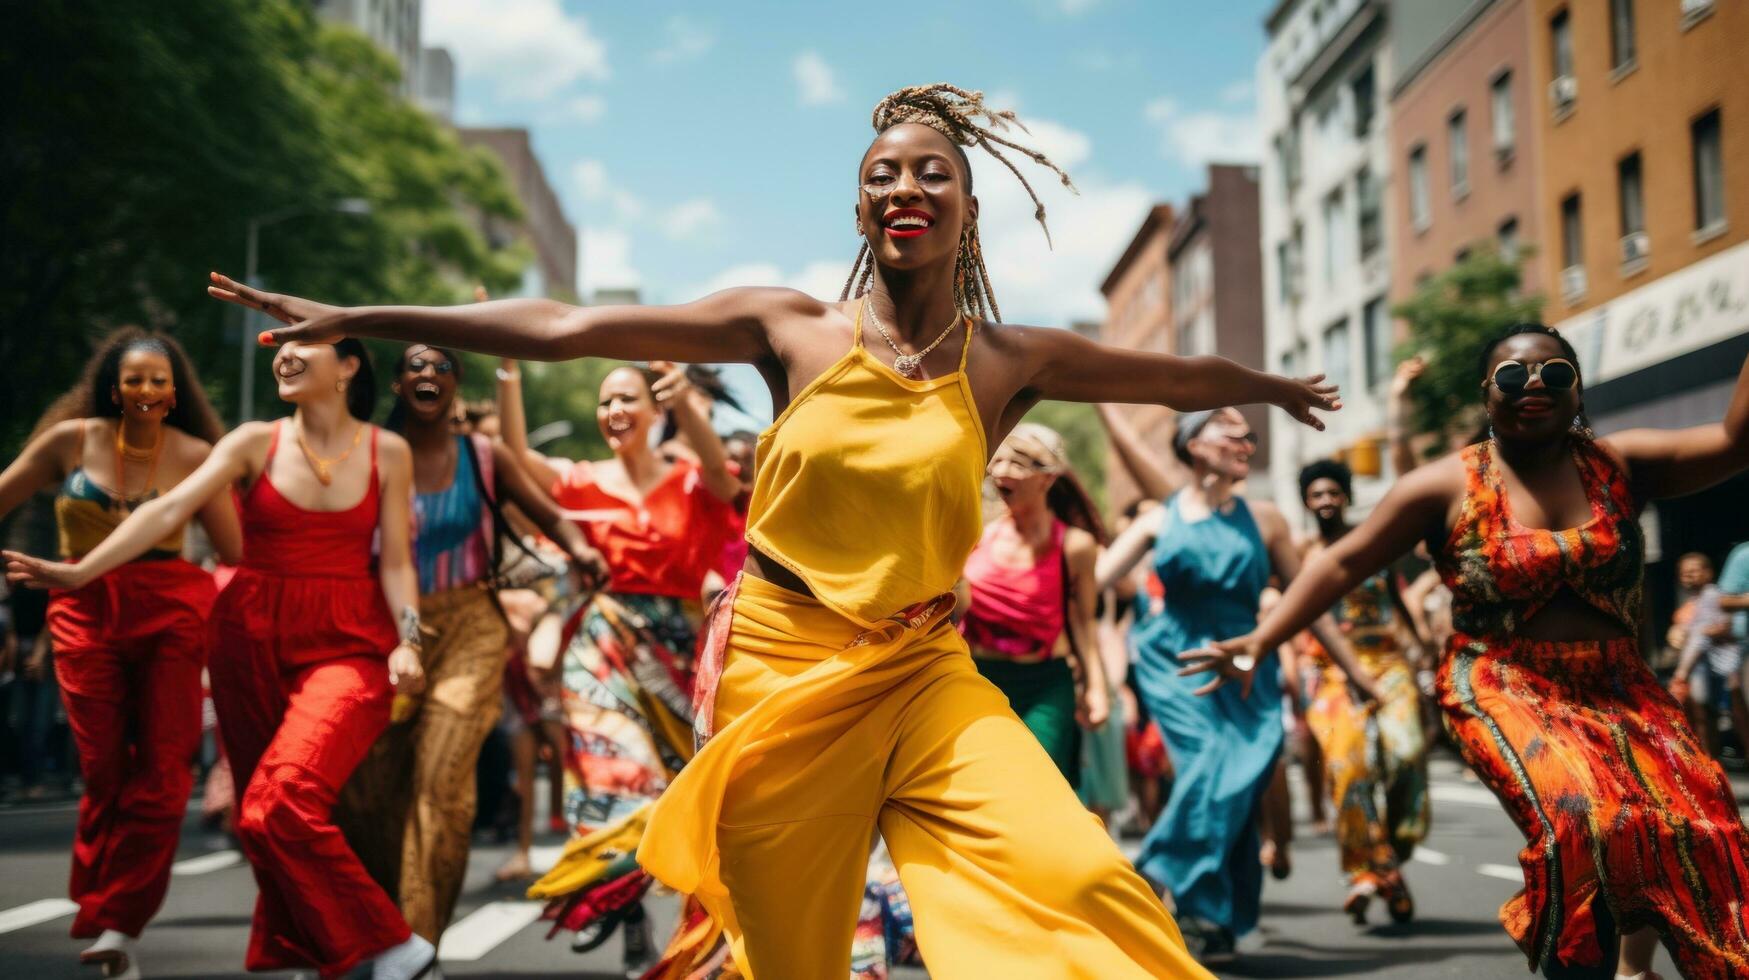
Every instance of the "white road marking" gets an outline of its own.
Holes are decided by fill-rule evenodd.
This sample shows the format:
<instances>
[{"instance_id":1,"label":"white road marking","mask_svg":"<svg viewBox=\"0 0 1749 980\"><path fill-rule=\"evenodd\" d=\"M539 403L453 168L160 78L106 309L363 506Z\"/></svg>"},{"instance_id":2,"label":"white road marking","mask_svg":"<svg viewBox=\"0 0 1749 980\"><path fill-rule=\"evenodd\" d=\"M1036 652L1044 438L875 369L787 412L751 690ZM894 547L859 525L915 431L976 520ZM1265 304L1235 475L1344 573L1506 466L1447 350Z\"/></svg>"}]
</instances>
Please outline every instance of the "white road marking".
<instances>
[{"instance_id":1,"label":"white road marking","mask_svg":"<svg viewBox=\"0 0 1749 980\"><path fill-rule=\"evenodd\" d=\"M175 863L172 867L172 875L187 876L205 874L242 864L244 859L240 852L234 849L226 849Z\"/></svg>"},{"instance_id":2,"label":"white road marking","mask_svg":"<svg viewBox=\"0 0 1749 980\"><path fill-rule=\"evenodd\" d=\"M1523 870L1520 866L1485 863L1476 867L1477 874L1522 884L1524 880Z\"/></svg>"},{"instance_id":3,"label":"white road marking","mask_svg":"<svg viewBox=\"0 0 1749 980\"><path fill-rule=\"evenodd\" d=\"M564 845L545 845L531 847L529 853L530 866L533 872L538 875L543 875L552 869L558 862L564 850Z\"/></svg>"},{"instance_id":4,"label":"white road marking","mask_svg":"<svg viewBox=\"0 0 1749 980\"><path fill-rule=\"evenodd\" d=\"M510 937L538 920L545 903L530 901L499 901L488 903L449 927L441 938L438 955L441 961L477 961Z\"/></svg>"},{"instance_id":5,"label":"white road marking","mask_svg":"<svg viewBox=\"0 0 1749 980\"><path fill-rule=\"evenodd\" d=\"M0 933L6 933L50 921L77 912L78 906L73 902L63 898L40 900L6 910L0 912Z\"/></svg>"},{"instance_id":6,"label":"white road marking","mask_svg":"<svg viewBox=\"0 0 1749 980\"><path fill-rule=\"evenodd\" d=\"M1451 856L1423 845L1417 845L1413 855L1412 860L1436 866L1445 866L1451 864L1453 860Z\"/></svg>"},{"instance_id":7,"label":"white road marking","mask_svg":"<svg viewBox=\"0 0 1749 980\"><path fill-rule=\"evenodd\" d=\"M1458 783L1435 783L1429 787L1429 797L1437 802L1477 806L1498 809L1500 805L1498 798L1490 791L1481 786Z\"/></svg>"}]
</instances>

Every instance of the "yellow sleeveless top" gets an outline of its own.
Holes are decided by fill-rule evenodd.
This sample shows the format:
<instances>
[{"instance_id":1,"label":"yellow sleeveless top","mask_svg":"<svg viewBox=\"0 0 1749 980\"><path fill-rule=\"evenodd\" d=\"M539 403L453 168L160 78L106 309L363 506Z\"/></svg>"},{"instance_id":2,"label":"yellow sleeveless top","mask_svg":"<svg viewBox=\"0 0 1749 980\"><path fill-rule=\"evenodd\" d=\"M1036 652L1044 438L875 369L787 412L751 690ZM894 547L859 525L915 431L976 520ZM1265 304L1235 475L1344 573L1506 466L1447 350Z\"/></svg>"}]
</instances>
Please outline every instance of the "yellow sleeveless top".
<instances>
[{"instance_id":1,"label":"yellow sleeveless top","mask_svg":"<svg viewBox=\"0 0 1749 980\"><path fill-rule=\"evenodd\" d=\"M149 487L132 497L122 498L96 483L81 465L69 473L56 495L54 503L61 557L65 560L76 560L82 558L104 540L137 507L159 496L159 491ZM136 560L160 560L180 557L183 544L183 528L177 528ZM84 438L81 420L81 446Z\"/></svg>"},{"instance_id":2,"label":"yellow sleeveless top","mask_svg":"<svg viewBox=\"0 0 1749 980\"><path fill-rule=\"evenodd\" d=\"M974 326L968 317L958 371L925 381L903 378L867 351L862 342L863 301L857 313L853 348L802 391L759 438L746 535L750 545L794 572L823 603L867 629L909 607L951 590L980 536L987 442L965 371Z\"/></svg>"}]
</instances>

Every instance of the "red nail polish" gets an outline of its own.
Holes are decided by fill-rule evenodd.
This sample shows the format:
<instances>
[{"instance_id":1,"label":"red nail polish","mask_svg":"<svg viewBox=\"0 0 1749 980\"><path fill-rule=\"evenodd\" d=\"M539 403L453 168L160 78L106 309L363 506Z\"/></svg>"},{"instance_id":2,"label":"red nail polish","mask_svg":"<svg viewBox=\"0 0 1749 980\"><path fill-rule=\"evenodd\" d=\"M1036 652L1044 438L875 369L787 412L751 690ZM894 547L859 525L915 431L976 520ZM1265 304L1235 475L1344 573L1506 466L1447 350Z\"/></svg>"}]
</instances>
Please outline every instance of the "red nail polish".
<instances>
[{"instance_id":1,"label":"red nail polish","mask_svg":"<svg viewBox=\"0 0 1749 980\"><path fill-rule=\"evenodd\" d=\"M258 344L262 346L273 346L274 342L273 331L263 331L258 334Z\"/></svg>"}]
</instances>

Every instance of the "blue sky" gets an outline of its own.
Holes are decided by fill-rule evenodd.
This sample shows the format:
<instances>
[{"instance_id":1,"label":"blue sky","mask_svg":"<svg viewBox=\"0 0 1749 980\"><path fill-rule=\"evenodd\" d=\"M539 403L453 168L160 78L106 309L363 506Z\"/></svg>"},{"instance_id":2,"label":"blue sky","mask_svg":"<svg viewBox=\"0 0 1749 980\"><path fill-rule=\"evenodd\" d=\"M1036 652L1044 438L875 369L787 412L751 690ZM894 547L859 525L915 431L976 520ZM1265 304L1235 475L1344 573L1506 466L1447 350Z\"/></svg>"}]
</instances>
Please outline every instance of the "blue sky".
<instances>
[{"instance_id":1,"label":"blue sky","mask_svg":"<svg viewBox=\"0 0 1749 980\"><path fill-rule=\"evenodd\" d=\"M1203 162L1257 159L1252 84L1267 0L983 0L933 5L817 2L594 4L562 0L424 0L425 43L449 48L456 58L458 121L465 125L525 125L568 214L582 233L582 287L636 285L647 302L679 302L730 285L790 285L835 299L855 250L852 221L857 163L870 138L869 111L881 96L900 86L939 80L985 91L993 105L1016 108L1042 148L1070 171L1082 193L1071 197L1044 170L1026 169L1045 197L1057 248L1048 252L1023 193L1009 173L973 154L984 245L1005 320L1049 325L1102 316L1098 285L1153 202L1180 199L1200 186Z\"/></svg>"}]
</instances>

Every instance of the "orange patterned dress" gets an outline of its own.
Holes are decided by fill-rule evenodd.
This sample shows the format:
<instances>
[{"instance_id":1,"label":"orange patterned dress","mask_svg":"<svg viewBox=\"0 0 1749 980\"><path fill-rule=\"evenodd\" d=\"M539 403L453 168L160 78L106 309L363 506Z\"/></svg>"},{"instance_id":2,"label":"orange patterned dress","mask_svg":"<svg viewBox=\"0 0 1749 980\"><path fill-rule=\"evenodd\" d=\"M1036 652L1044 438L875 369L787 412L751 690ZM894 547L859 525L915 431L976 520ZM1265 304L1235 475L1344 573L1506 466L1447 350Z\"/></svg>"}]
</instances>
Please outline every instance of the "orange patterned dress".
<instances>
[{"instance_id":1,"label":"orange patterned dress","mask_svg":"<svg viewBox=\"0 0 1749 980\"><path fill-rule=\"evenodd\" d=\"M1600 447L1578 440L1574 453L1593 508L1589 521L1562 532L1528 528L1513 521L1491 442L1464 450L1469 486L1464 508L1437 562L1453 597L1454 635L1437 681L1441 707L1468 763L1496 794L1528 840L1520 855L1526 888L1503 905L1499 917L1536 968L1613 965L1613 934L1657 927L1683 975L1690 978L1749 977L1749 916L1743 906L1749 843L1726 777L1688 728L1681 707L1659 685L1639 652L1637 640L1642 605L1643 543L1628 478ZM1518 638L1520 628L1565 588L1620 622L1631 637L1601 642L1545 642Z\"/></svg>"}]
</instances>

